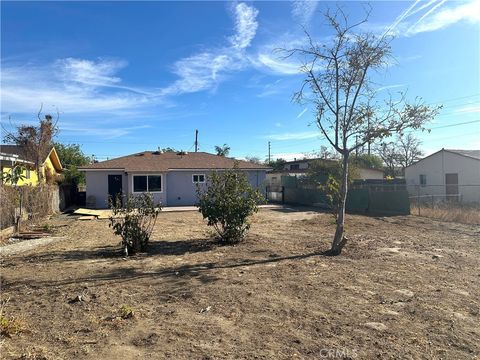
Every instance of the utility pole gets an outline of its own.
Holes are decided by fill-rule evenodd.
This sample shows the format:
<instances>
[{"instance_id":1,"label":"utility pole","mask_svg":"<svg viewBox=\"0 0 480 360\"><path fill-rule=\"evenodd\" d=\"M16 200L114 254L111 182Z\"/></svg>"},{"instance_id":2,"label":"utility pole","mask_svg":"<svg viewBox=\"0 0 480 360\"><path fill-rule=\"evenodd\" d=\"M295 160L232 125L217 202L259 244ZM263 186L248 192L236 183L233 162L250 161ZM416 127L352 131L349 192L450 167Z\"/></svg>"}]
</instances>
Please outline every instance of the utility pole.
<instances>
[{"instance_id":1,"label":"utility pole","mask_svg":"<svg viewBox=\"0 0 480 360\"><path fill-rule=\"evenodd\" d=\"M368 136L370 136L370 113L369 113L367 118L367 122ZM367 152L370 157L371 154L371 147L370 140L368 140L368 143Z\"/></svg>"},{"instance_id":2,"label":"utility pole","mask_svg":"<svg viewBox=\"0 0 480 360\"><path fill-rule=\"evenodd\" d=\"M198 150L198 129L196 129L195 132L195 152L199 151Z\"/></svg>"},{"instance_id":3,"label":"utility pole","mask_svg":"<svg viewBox=\"0 0 480 360\"><path fill-rule=\"evenodd\" d=\"M271 144L269 140L268 145L268 162L270 165L271 161Z\"/></svg>"}]
</instances>

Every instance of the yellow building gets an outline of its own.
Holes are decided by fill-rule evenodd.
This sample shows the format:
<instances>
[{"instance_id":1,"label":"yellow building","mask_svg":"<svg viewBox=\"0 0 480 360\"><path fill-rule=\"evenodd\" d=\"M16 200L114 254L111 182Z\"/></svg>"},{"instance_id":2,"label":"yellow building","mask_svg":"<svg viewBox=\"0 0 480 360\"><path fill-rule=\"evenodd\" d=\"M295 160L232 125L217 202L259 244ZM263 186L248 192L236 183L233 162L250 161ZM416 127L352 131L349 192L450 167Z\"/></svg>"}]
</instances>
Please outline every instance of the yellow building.
<instances>
[{"instance_id":1,"label":"yellow building","mask_svg":"<svg viewBox=\"0 0 480 360\"><path fill-rule=\"evenodd\" d=\"M23 179L18 182L18 186L28 185L35 186L39 184L39 177L32 159L27 159L27 157L21 146L13 145L0 145L0 170L2 174L10 173L16 165L22 166L24 169L22 173ZM44 183L50 180L54 180L60 176L63 170L59 157L54 147L53 146L47 157L40 166L40 170L43 176L42 177Z\"/></svg>"}]
</instances>

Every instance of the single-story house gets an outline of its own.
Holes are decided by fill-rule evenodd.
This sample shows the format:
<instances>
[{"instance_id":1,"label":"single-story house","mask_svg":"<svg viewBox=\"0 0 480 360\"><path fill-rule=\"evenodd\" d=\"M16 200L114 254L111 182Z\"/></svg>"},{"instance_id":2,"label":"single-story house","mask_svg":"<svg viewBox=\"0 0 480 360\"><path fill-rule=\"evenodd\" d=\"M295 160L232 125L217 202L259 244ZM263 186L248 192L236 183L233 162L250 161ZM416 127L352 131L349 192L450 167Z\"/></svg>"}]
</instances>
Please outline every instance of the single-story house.
<instances>
[{"instance_id":1,"label":"single-story house","mask_svg":"<svg viewBox=\"0 0 480 360\"><path fill-rule=\"evenodd\" d=\"M35 160L30 156L27 153L22 146L16 145L2 145L0 147L0 172L3 174L11 172L14 167L18 165L23 168L22 172L23 178L16 184L20 186L26 185L37 186L40 182L40 178L35 166ZM58 155L54 147L52 147L43 161L39 166L39 170L42 174L43 183L50 179L54 180L63 173L63 168Z\"/></svg>"},{"instance_id":2,"label":"single-story house","mask_svg":"<svg viewBox=\"0 0 480 360\"><path fill-rule=\"evenodd\" d=\"M118 193L129 195L147 192L152 194L156 202L160 202L164 206L177 206L194 205L197 201L196 189L198 184L205 183L209 172L222 171L233 168L236 163L238 170L246 173L249 181L252 186L264 192L266 172L269 168L264 165L260 165L249 162L202 152L175 152L146 151L130 155L91 164L78 168L86 174L86 193L87 201L94 199L95 208L107 208L109 196L115 197Z\"/></svg>"},{"instance_id":3,"label":"single-story house","mask_svg":"<svg viewBox=\"0 0 480 360\"><path fill-rule=\"evenodd\" d=\"M457 199L469 203L480 203L480 150L460 150L442 149L416 162L405 169L405 178L408 190L412 196L418 196L431 195L438 200L453 199Z\"/></svg>"},{"instance_id":4,"label":"single-story house","mask_svg":"<svg viewBox=\"0 0 480 360\"><path fill-rule=\"evenodd\" d=\"M277 170L268 172L266 181L268 186L281 186L281 176L289 176L302 177L307 175L308 168L310 163L318 160L330 162L336 162L335 160L315 158L310 159L306 159L290 161L285 163L282 170ZM358 168L358 175L356 180L381 179L385 178L383 170L364 168Z\"/></svg>"}]
</instances>

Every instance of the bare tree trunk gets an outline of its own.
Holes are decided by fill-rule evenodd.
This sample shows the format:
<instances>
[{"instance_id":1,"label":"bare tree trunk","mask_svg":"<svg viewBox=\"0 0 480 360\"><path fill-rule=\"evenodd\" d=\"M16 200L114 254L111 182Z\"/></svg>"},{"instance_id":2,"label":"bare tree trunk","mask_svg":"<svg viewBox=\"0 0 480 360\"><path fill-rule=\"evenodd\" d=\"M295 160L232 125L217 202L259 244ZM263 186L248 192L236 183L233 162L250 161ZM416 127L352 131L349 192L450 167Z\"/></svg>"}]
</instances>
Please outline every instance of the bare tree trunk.
<instances>
[{"instance_id":1,"label":"bare tree trunk","mask_svg":"<svg viewBox=\"0 0 480 360\"><path fill-rule=\"evenodd\" d=\"M341 185L337 215L337 225L335 234L330 251L330 255L340 255L342 250L346 243L347 239L344 235L345 213L346 201L348 190L348 164L349 152L343 154L342 184Z\"/></svg>"}]
</instances>

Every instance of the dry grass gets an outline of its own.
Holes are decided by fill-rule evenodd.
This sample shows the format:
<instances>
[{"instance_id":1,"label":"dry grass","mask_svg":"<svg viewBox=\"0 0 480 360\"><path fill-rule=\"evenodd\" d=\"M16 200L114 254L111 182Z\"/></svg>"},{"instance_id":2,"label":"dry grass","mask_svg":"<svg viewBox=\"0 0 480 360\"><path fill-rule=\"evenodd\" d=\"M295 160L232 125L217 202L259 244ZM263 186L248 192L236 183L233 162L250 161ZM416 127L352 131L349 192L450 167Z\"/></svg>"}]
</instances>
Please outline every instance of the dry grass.
<instances>
[{"instance_id":1,"label":"dry grass","mask_svg":"<svg viewBox=\"0 0 480 360\"><path fill-rule=\"evenodd\" d=\"M465 224L480 225L480 207L454 206L441 205L433 208L426 206L411 206L411 214L450 222L456 222Z\"/></svg>"},{"instance_id":2,"label":"dry grass","mask_svg":"<svg viewBox=\"0 0 480 360\"><path fill-rule=\"evenodd\" d=\"M378 359L470 359L480 356L480 286L477 269L480 265L479 226L445 222L414 216L373 217L347 215L349 242L340 257L321 256L321 250L328 250L335 228L330 214L301 209L265 209L253 216L251 230L245 241L235 246L218 246L208 236L208 229L199 212L161 213L147 252L123 260L119 238L114 235L106 220L79 221L63 216L50 220L65 240L3 258L0 264L2 297L11 299L4 309L7 316L28 319L26 331L0 340L1 359L83 359L87 360L148 359L322 359L328 353L340 354L335 358Z\"/></svg>"},{"instance_id":3,"label":"dry grass","mask_svg":"<svg viewBox=\"0 0 480 360\"><path fill-rule=\"evenodd\" d=\"M13 316L9 316L5 314L5 307L9 300L9 299L1 302L0 309L0 335L7 337L11 337L22 332L26 330L26 324L25 319Z\"/></svg>"},{"instance_id":4,"label":"dry grass","mask_svg":"<svg viewBox=\"0 0 480 360\"><path fill-rule=\"evenodd\" d=\"M36 223L41 220L47 215L51 214L55 211L52 208L52 198L55 192L58 192L58 187L54 185L22 186L16 189L10 186L0 184L0 229L3 229L13 225L15 221L15 209L19 207L20 201L20 195L22 198L22 207L24 215L26 218L21 221L24 226Z\"/></svg>"}]
</instances>

